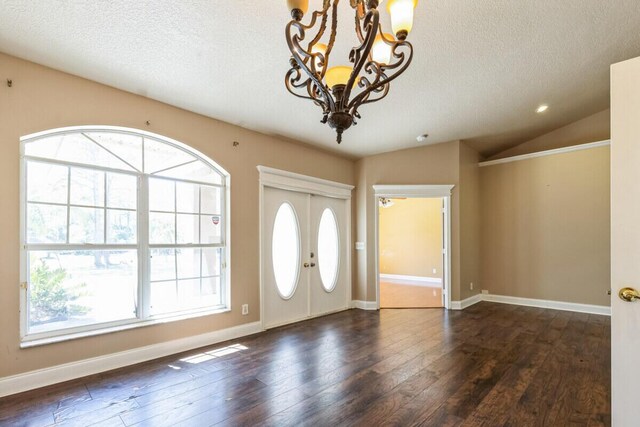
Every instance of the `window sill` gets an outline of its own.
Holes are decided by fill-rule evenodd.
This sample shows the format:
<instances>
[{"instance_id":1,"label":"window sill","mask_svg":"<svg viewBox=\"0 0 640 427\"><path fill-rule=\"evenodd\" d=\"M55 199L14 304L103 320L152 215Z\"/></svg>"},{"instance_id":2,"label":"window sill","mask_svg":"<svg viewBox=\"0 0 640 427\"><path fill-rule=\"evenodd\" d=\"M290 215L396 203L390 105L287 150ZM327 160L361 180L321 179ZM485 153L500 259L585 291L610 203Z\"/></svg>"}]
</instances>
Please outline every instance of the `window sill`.
<instances>
[{"instance_id":1,"label":"window sill","mask_svg":"<svg viewBox=\"0 0 640 427\"><path fill-rule=\"evenodd\" d=\"M226 313L232 311L227 306L220 308L210 309L195 311L173 315L166 315L144 320L136 319L120 322L116 325L111 324L103 327L98 326L94 329L77 332L66 333L62 335L48 336L43 336L45 333L30 336L28 335L22 338L20 348L24 349L83 338L106 334L144 327L168 323L216 314Z\"/></svg>"}]
</instances>

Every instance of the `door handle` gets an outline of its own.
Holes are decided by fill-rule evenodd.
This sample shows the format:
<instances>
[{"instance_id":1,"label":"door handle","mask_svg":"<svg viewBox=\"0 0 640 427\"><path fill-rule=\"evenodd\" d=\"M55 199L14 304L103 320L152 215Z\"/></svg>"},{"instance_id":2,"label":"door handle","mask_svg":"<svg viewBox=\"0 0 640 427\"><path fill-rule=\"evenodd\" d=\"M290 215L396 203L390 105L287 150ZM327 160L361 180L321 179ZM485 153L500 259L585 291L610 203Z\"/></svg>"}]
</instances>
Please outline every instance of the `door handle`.
<instances>
[{"instance_id":1,"label":"door handle","mask_svg":"<svg viewBox=\"0 0 640 427\"><path fill-rule=\"evenodd\" d=\"M306 262L302 265L306 268L307 268L311 265L310 264Z\"/></svg>"},{"instance_id":2,"label":"door handle","mask_svg":"<svg viewBox=\"0 0 640 427\"><path fill-rule=\"evenodd\" d=\"M311 267L315 267L316 265L316 264L312 262L310 265Z\"/></svg>"},{"instance_id":3,"label":"door handle","mask_svg":"<svg viewBox=\"0 0 640 427\"><path fill-rule=\"evenodd\" d=\"M627 302L633 302L636 300L640 300L640 294L636 289L628 287L625 287L620 290L618 296L623 300Z\"/></svg>"}]
</instances>

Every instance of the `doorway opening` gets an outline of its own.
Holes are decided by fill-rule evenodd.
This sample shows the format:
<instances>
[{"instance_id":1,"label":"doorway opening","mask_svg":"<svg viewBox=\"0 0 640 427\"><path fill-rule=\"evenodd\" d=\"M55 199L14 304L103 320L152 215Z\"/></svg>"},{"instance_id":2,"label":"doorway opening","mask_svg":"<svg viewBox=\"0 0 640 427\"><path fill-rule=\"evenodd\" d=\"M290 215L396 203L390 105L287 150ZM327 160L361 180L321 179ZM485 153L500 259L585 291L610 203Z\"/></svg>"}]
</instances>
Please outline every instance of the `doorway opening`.
<instances>
[{"instance_id":1,"label":"doorway opening","mask_svg":"<svg viewBox=\"0 0 640 427\"><path fill-rule=\"evenodd\" d=\"M378 203L378 223L380 308L444 308L443 288L444 248L444 198L390 198L380 197Z\"/></svg>"},{"instance_id":2,"label":"doorway opening","mask_svg":"<svg viewBox=\"0 0 640 427\"><path fill-rule=\"evenodd\" d=\"M449 272L451 268L451 256L449 247L451 239L451 229L450 206L452 185L375 185L375 231L376 291L378 308L450 308L451 300L450 294L451 280Z\"/></svg>"}]
</instances>

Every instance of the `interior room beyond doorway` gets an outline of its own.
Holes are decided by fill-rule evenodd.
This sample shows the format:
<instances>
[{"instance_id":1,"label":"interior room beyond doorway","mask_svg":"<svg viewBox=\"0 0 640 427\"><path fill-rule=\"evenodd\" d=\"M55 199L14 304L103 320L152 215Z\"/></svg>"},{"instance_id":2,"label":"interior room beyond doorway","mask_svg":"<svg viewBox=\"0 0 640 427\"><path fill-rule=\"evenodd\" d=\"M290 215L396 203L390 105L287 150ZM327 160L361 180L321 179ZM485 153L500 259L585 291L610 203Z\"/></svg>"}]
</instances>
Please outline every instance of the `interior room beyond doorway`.
<instances>
[{"instance_id":1,"label":"interior room beyond doorway","mask_svg":"<svg viewBox=\"0 0 640 427\"><path fill-rule=\"evenodd\" d=\"M443 251L444 243L443 198L390 198L380 197L378 202L379 216L379 234L380 308L438 308L444 306L443 293L444 265Z\"/></svg>"}]
</instances>

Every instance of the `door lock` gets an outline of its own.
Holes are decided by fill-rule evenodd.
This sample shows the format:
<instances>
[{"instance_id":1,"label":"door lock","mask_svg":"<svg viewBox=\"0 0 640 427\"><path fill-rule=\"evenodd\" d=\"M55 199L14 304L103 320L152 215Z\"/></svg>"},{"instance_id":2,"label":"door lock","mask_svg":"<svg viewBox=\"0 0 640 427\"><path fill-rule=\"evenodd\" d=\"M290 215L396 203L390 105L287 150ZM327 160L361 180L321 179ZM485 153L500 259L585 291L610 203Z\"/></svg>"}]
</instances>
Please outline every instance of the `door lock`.
<instances>
[{"instance_id":1,"label":"door lock","mask_svg":"<svg viewBox=\"0 0 640 427\"><path fill-rule=\"evenodd\" d=\"M316 264L312 262L310 265L311 267L315 267L316 265Z\"/></svg>"},{"instance_id":2,"label":"door lock","mask_svg":"<svg viewBox=\"0 0 640 427\"><path fill-rule=\"evenodd\" d=\"M623 300L627 302L633 302L636 300L640 300L640 293L635 289L629 287L625 287L620 290L618 296Z\"/></svg>"},{"instance_id":3,"label":"door lock","mask_svg":"<svg viewBox=\"0 0 640 427\"><path fill-rule=\"evenodd\" d=\"M302 265L306 268L307 268L311 265L310 264L306 262Z\"/></svg>"}]
</instances>

